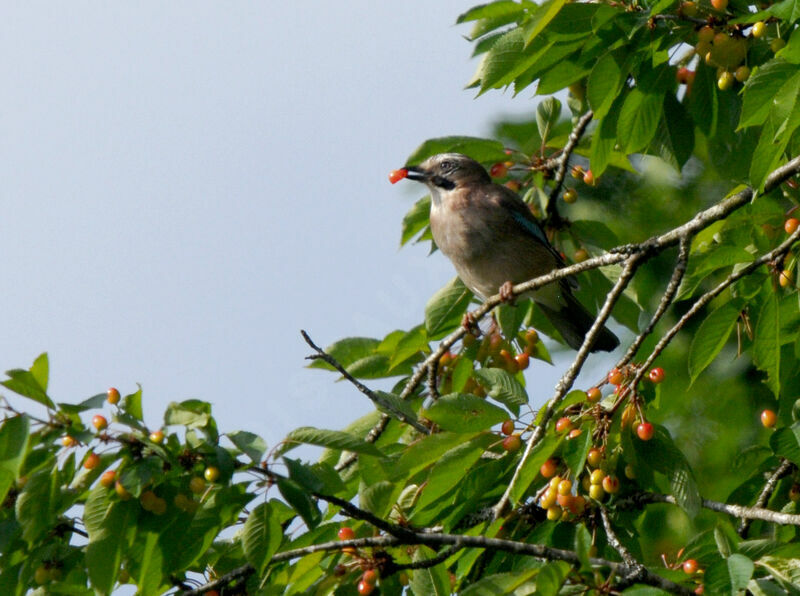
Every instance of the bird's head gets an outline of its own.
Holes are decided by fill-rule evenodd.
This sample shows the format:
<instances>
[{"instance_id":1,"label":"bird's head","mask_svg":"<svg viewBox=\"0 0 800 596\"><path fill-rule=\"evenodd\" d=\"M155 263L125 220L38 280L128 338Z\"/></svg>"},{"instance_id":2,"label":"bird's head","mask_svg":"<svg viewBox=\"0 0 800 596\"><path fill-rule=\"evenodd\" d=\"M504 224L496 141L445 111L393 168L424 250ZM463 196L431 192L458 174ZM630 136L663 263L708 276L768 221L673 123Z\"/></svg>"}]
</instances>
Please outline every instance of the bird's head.
<instances>
[{"instance_id":1,"label":"bird's head","mask_svg":"<svg viewBox=\"0 0 800 596\"><path fill-rule=\"evenodd\" d=\"M455 153L442 153L430 157L417 166L406 166L407 178L422 182L428 186L435 193L450 191L467 185L487 183L492 180L481 164L463 154Z\"/></svg>"}]
</instances>

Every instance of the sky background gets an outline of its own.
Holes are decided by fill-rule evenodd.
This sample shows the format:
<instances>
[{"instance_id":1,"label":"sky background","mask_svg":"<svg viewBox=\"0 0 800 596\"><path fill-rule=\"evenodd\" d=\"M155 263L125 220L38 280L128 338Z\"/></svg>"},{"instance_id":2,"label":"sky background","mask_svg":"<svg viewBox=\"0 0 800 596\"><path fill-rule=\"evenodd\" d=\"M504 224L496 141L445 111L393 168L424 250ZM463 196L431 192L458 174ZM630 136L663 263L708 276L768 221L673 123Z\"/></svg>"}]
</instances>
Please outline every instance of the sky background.
<instances>
[{"instance_id":1,"label":"sky background","mask_svg":"<svg viewBox=\"0 0 800 596\"><path fill-rule=\"evenodd\" d=\"M457 16L478 2L409 0L397 3L354 1L334 3L275 2L5 3L0 21L1 80L0 141L0 252L3 262L0 368L28 368L38 353L50 353L51 395L56 401L77 402L115 385L125 394L143 385L146 422L156 428L169 401L196 398L212 402L221 431L248 430L262 435L271 446L297 425L339 428L373 408L362 395L330 374L303 368L309 350L298 333L302 327L323 347L345 336L379 336L420 323L427 298L455 274L443 255L428 256L424 245L399 250L400 220L424 189L408 182L391 187L386 178L424 139L453 134L486 136L499 116L533 114L534 98L494 92L478 98L464 87L476 68L466 26L454 26ZM533 402L548 398L565 366L563 358L553 368L537 361L527 373Z\"/></svg>"}]
</instances>

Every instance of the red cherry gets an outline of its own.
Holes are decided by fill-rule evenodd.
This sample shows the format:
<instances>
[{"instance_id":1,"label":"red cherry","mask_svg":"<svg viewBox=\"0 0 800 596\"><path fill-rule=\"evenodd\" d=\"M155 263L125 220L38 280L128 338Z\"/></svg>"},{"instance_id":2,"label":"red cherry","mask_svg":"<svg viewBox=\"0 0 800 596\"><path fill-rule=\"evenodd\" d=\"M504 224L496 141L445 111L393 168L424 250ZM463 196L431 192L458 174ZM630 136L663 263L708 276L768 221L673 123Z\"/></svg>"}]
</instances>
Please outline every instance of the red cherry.
<instances>
[{"instance_id":1,"label":"red cherry","mask_svg":"<svg viewBox=\"0 0 800 596\"><path fill-rule=\"evenodd\" d=\"M584 183L590 186L594 186L596 182L593 174L591 170L587 170L584 175L583 178Z\"/></svg>"},{"instance_id":2,"label":"red cherry","mask_svg":"<svg viewBox=\"0 0 800 596\"><path fill-rule=\"evenodd\" d=\"M514 420L508 419L502 423L501 430L502 433L507 436L513 434L514 430Z\"/></svg>"},{"instance_id":3,"label":"red cherry","mask_svg":"<svg viewBox=\"0 0 800 596\"><path fill-rule=\"evenodd\" d=\"M582 429L578 428L570 430L570 431L567 436L567 440L570 440L575 438L581 435L582 433Z\"/></svg>"},{"instance_id":4,"label":"red cherry","mask_svg":"<svg viewBox=\"0 0 800 596\"><path fill-rule=\"evenodd\" d=\"M595 468L599 466L601 462L603 457L603 453L601 449L595 447L590 449L587 455L587 463L591 466Z\"/></svg>"},{"instance_id":5,"label":"red cherry","mask_svg":"<svg viewBox=\"0 0 800 596\"><path fill-rule=\"evenodd\" d=\"M761 414L761 421L764 427L769 428L774 427L777 421L777 416L775 412L769 409L764 409Z\"/></svg>"},{"instance_id":6,"label":"red cherry","mask_svg":"<svg viewBox=\"0 0 800 596\"><path fill-rule=\"evenodd\" d=\"M608 375L608 382L614 385L619 385L624 381L624 376L621 371L617 368L613 368Z\"/></svg>"},{"instance_id":7,"label":"red cherry","mask_svg":"<svg viewBox=\"0 0 800 596\"><path fill-rule=\"evenodd\" d=\"M691 575L697 572L699 568L699 565L697 561L693 559L688 559L683 563L682 568L687 575Z\"/></svg>"},{"instance_id":8,"label":"red cherry","mask_svg":"<svg viewBox=\"0 0 800 596\"><path fill-rule=\"evenodd\" d=\"M695 73L687 68L683 67L679 68L676 74L676 78L679 83L684 85L689 83L691 76Z\"/></svg>"},{"instance_id":9,"label":"red cherry","mask_svg":"<svg viewBox=\"0 0 800 596\"><path fill-rule=\"evenodd\" d=\"M369 569L364 572L362 576L362 580L372 585L376 584L378 579L378 575L376 571L372 569Z\"/></svg>"},{"instance_id":10,"label":"red cherry","mask_svg":"<svg viewBox=\"0 0 800 596\"><path fill-rule=\"evenodd\" d=\"M557 432L565 432L572 429L573 425L571 420L567 417L561 417L557 422L555 427Z\"/></svg>"},{"instance_id":11,"label":"red cherry","mask_svg":"<svg viewBox=\"0 0 800 596\"><path fill-rule=\"evenodd\" d=\"M111 488L115 484L116 478L116 470L107 470L101 475L100 479L100 483L103 487L107 488Z\"/></svg>"},{"instance_id":12,"label":"red cherry","mask_svg":"<svg viewBox=\"0 0 800 596\"><path fill-rule=\"evenodd\" d=\"M610 494L616 493L619 489L619 481L617 477L612 475L610 475L603 478L602 482L602 486L605 491Z\"/></svg>"},{"instance_id":13,"label":"red cherry","mask_svg":"<svg viewBox=\"0 0 800 596\"><path fill-rule=\"evenodd\" d=\"M647 441L651 440L654 435L654 428L652 424L648 422L641 422L637 427L636 432L638 437L643 441Z\"/></svg>"},{"instance_id":14,"label":"red cherry","mask_svg":"<svg viewBox=\"0 0 800 596\"><path fill-rule=\"evenodd\" d=\"M728 4L728 0L711 0L711 4L716 11L723 12L727 8Z\"/></svg>"},{"instance_id":15,"label":"red cherry","mask_svg":"<svg viewBox=\"0 0 800 596\"><path fill-rule=\"evenodd\" d=\"M665 377L665 373L662 367L657 367L650 370L648 375L651 382L655 384L661 383Z\"/></svg>"},{"instance_id":16,"label":"red cherry","mask_svg":"<svg viewBox=\"0 0 800 596\"><path fill-rule=\"evenodd\" d=\"M515 359L517 366L519 370L523 370L527 369L530 363L530 357L527 352L523 352L516 355Z\"/></svg>"},{"instance_id":17,"label":"red cherry","mask_svg":"<svg viewBox=\"0 0 800 596\"><path fill-rule=\"evenodd\" d=\"M519 434L513 434L509 436L502 440L502 445L505 450L512 453L517 451L521 448L522 442Z\"/></svg>"},{"instance_id":18,"label":"red cherry","mask_svg":"<svg viewBox=\"0 0 800 596\"><path fill-rule=\"evenodd\" d=\"M595 387L591 387L587 392L587 400L592 403L598 403L602 397L602 394L599 388Z\"/></svg>"},{"instance_id":19,"label":"red cherry","mask_svg":"<svg viewBox=\"0 0 800 596\"><path fill-rule=\"evenodd\" d=\"M800 225L800 221L796 218L790 218L785 221L784 227L786 234L791 234L795 232Z\"/></svg>"},{"instance_id":20,"label":"red cherry","mask_svg":"<svg viewBox=\"0 0 800 596\"><path fill-rule=\"evenodd\" d=\"M490 172L491 177L496 178L504 177L507 173L508 168L506 164L501 162L497 162L491 167Z\"/></svg>"},{"instance_id":21,"label":"red cherry","mask_svg":"<svg viewBox=\"0 0 800 596\"><path fill-rule=\"evenodd\" d=\"M101 415L95 415L92 419L92 424L96 430L100 431L106 428L108 424L106 418Z\"/></svg>"},{"instance_id":22,"label":"red cherry","mask_svg":"<svg viewBox=\"0 0 800 596\"><path fill-rule=\"evenodd\" d=\"M362 596L368 596L374 590L375 586L362 580L357 583L357 589L358 593Z\"/></svg>"},{"instance_id":23,"label":"red cherry","mask_svg":"<svg viewBox=\"0 0 800 596\"><path fill-rule=\"evenodd\" d=\"M399 169L391 171L388 177L390 182L393 184L397 183L398 181L407 177L408 175L408 170L403 168L404 169Z\"/></svg>"},{"instance_id":24,"label":"red cherry","mask_svg":"<svg viewBox=\"0 0 800 596\"><path fill-rule=\"evenodd\" d=\"M112 387L107 390L107 399L108 403L112 404L117 404L120 400L120 393L116 388Z\"/></svg>"},{"instance_id":25,"label":"red cherry","mask_svg":"<svg viewBox=\"0 0 800 596\"><path fill-rule=\"evenodd\" d=\"M341 540L350 540L355 538L355 534L353 529L349 527L345 526L340 528L338 532L338 538Z\"/></svg>"},{"instance_id":26,"label":"red cherry","mask_svg":"<svg viewBox=\"0 0 800 596\"><path fill-rule=\"evenodd\" d=\"M93 452L90 452L86 457L83 463L83 467L89 470L93 469L99 465L100 461L100 456Z\"/></svg>"},{"instance_id":27,"label":"red cherry","mask_svg":"<svg viewBox=\"0 0 800 596\"><path fill-rule=\"evenodd\" d=\"M554 476L557 470L557 462L554 458L550 458L544 462L540 468L540 474L545 478L550 478Z\"/></svg>"}]
</instances>

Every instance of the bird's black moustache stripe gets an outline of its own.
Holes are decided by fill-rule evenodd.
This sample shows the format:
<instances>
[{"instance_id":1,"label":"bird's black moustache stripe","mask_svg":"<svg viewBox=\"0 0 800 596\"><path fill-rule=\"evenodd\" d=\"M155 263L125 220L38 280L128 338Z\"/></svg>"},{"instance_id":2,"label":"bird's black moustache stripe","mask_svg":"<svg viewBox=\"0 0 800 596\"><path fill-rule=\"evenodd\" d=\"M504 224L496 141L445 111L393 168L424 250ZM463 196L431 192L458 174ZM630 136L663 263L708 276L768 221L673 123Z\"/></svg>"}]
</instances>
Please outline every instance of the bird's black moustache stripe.
<instances>
[{"instance_id":1,"label":"bird's black moustache stripe","mask_svg":"<svg viewBox=\"0 0 800 596\"><path fill-rule=\"evenodd\" d=\"M445 190L453 190L456 185L451 181L443 177L438 175L431 176L431 182L435 185Z\"/></svg>"}]
</instances>

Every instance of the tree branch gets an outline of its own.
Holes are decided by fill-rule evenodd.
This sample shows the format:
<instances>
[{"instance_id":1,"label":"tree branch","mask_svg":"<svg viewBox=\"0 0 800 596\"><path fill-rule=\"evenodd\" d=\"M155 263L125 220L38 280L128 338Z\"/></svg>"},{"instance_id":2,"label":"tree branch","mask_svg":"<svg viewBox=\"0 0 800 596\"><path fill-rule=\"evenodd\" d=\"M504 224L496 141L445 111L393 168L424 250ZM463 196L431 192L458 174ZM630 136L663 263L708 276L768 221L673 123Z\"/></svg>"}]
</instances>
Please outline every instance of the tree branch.
<instances>
[{"instance_id":1,"label":"tree branch","mask_svg":"<svg viewBox=\"0 0 800 596\"><path fill-rule=\"evenodd\" d=\"M576 148L586 129L593 117L593 112L590 110L583 114L579 119L571 132L565 145L560 155L555 160L554 164L557 168L551 191L548 199L547 210L547 222L552 224L561 220L557 210L557 199L566 174L568 161L575 148ZM552 167L549 162L545 165Z\"/></svg>"},{"instance_id":2,"label":"tree branch","mask_svg":"<svg viewBox=\"0 0 800 596\"><path fill-rule=\"evenodd\" d=\"M775 489L779 480L788 474L795 465L787 459L783 459L781 463L770 476L761 491L754 505L755 508L764 508ZM738 533L741 537L745 537L749 529L751 522L751 518L743 518L738 529Z\"/></svg>"}]
</instances>

